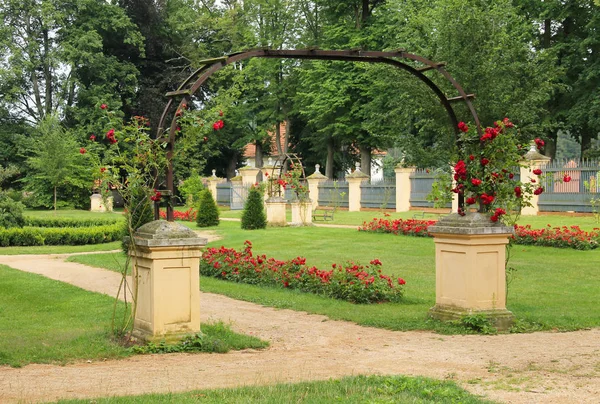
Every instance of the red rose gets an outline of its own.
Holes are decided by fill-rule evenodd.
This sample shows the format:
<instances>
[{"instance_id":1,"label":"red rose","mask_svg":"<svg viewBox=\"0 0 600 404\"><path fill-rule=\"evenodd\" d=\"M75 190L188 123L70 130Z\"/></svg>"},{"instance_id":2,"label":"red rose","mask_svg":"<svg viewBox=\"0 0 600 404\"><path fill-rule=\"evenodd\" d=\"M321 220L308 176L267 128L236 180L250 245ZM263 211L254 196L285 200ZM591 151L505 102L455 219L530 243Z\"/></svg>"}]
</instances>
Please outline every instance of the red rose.
<instances>
[{"instance_id":1,"label":"red rose","mask_svg":"<svg viewBox=\"0 0 600 404\"><path fill-rule=\"evenodd\" d=\"M107 170L106 169L105 167L101 167L100 170L101 173L103 173Z\"/></svg>"},{"instance_id":2,"label":"red rose","mask_svg":"<svg viewBox=\"0 0 600 404\"><path fill-rule=\"evenodd\" d=\"M481 160L481 164L484 166L487 166L485 165L489 164L490 160L486 158L482 158Z\"/></svg>"},{"instance_id":3,"label":"red rose","mask_svg":"<svg viewBox=\"0 0 600 404\"><path fill-rule=\"evenodd\" d=\"M533 172L535 175L540 175L542 174L542 170L538 168L539 169L534 169Z\"/></svg>"},{"instance_id":4,"label":"red rose","mask_svg":"<svg viewBox=\"0 0 600 404\"><path fill-rule=\"evenodd\" d=\"M107 139L108 138L114 136L115 131L114 129L110 129L106 134Z\"/></svg>"},{"instance_id":5,"label":"red rose","mask_svg":"<svg viewBox=\"0 0 600 404\"><path fill-rule=\"evenodd\" d=\"M514 127L514 125L506 116L503 120L503 123L506 127L510 128Z\"/></svg>"},{"instance_id":6,"label":"red rose","mask_svg":"<svg viewBox=\"0 0 600 404\"><path fill-rule=\"evenodd\" d=\"M475 157L474 155L470 155L469 157L470 161L474 161Z\"/></svg>"},{"instance_id":7,"label":"red rose","mask_svg":"<svg viewBox=\"0 0 600 404\"><path fill-rule=\"evenodd\" d=\"M458 128L461 132L465 133L468 132L469 128L468 127L465 123L461 121L461 122L458 123Z\"/></svg>"},{"instance_id":8,"label":"red rose","mask_svg":"<svg viewBox=\"0 0 600 404\"><path fill-rule=\"evenodd\" d=\"M543 193L544 192L544 188L543 187L539 187L534 191L534 195L539 195Z\"/></svg>"},{"instance_id":9,"label":"red rose","mask_svg":"<svg viewBox=\"0 0 600 404\"><path fill-rule=\"evenodd\" d=\"M86 153L86 149L83 147L81 147L79 151L81 153L79 154L84 154Z\"/></svg>"},{"instance_id":10,"label":"red rose","mask_svg":"<svg viewBox=\"0 0 600 404\"><path fill-rule=\"evenodd\" d=\"M91 141L95 141L96 140L96 136L93 134L91 134L89 138Z\"/></svg>"},{"instance_id":11,"label":"red rose","mask_svg":"<svg viewBox=\"0 0 600 404\"><path fill-rule=\"evenodd\" d=\"M505 210L501 208L497 208L495 211L495 215L499 217L500 216L506 214L506 211Z\"/></svg>"},{"instance_id":12,"label":"red rose","mask_svg":"<svg viewBox=\"0 0 600 404\"><path fill-rule=\"evenodd\" d=\"M156 202L161 200L162 196L161 192L156 190L154 195L150 197L151 200Z\"/></svg>"},{"instance_id":13,"label":"red rose","mask_svg":"<svg viewBox=\"0 0 600 404\"><path fill-rule=\"evenodd\" d=\"M514 174L513 173L509 173L509 178L512 179L514 178Z\"/></svg>"},{"instance_id":14,"label":"red rose","mask_svg":"<svg viewBox=\"0 0 600 404\"><path fill-rule=\"evenodd\" d=\"M563 178L563 182L567 183L571 181L571 177L569 175L565 174Z\"/></svg>"},{"instance_id":15,"label":"red rose","mask_svg":"<svg viewBox=\"0 0 600 404\"><path fill-rule=\"evenodd\" d=\"M479 179L474 178L474 179L471 180L472 185L477 186L481 185L482 181Z\"/></svg>"},{"instance_id":16,"label":"red rose","mask_svg":"<svg viewBox=\"0 0 600 404\"><path fill-rule=\"evenodd\" d=\"M522 191L521 187L517 186L514 189L515 194L517 198L520 198L522 195Z\"/></svg>"},{"instance_id":17,"label":"red rose","mask_svg":"<svg viewBox=\"0 0 600 404\"><path fill-rule=\"evenodd\" d=\"M401 285L405 285L406 283L404 279L400 278L398 278L398 284Z\"/></svg>"},{"instance_id":18,"label":"red rose","mask_svg":"<svg viewBox=\"0 0 600 404\"><path fill-rule=\"evenodd\" d=\"M534 141L538 149L542 149L544 147L545 143L542 139L538 138L537 137Z\"/></svg>"},{"instance_id":19,"label":"red rose","mask_svg":"<svg viewBox=\"0 0 600 404\"><path fill-rule=\"evenodd\" d=\"M493 222L497 222L498 220L498 216L494 215L490 217L490 220Z\"/></svg>"},{"instance_id":20,"label":"red rose","mask_svg":"<svg viewBox=\"0 0 600 404\"><path fill-rule=\"evenodd\" d=\"M469 205L475 204L476 202L476 198L472 197L470 197L466 199L466 203Z\"/></svg>"},{"instance_id":21,"label":"red rose","mask_svg":"<svg viewBox=\"0 0 600 404\"><path fill-rule=\"evenodd\" d=\"M224 114L222 110L219 111L219 116L221 116L221 118Z\"/></svg>"},{"instance_id":22,"label":"red rose","mask_svg":"<svg viewBox=\"0 0 600 404\"><path fill-rule=\"evenodd\" d=\"M530 183L534 183L538 182L534 179L529 180L532 182Z\"/></svg>"},{"instance_id":23,"label":"red rose","mask_svg":"<svg viewBox=\"0 0 600 404\"><path fill-rule=\"evenodd\" d=\"M107 109L107 104L103 104L105 103L101 104L100 109L104 110Z\"/></svg>"}]
</instances>

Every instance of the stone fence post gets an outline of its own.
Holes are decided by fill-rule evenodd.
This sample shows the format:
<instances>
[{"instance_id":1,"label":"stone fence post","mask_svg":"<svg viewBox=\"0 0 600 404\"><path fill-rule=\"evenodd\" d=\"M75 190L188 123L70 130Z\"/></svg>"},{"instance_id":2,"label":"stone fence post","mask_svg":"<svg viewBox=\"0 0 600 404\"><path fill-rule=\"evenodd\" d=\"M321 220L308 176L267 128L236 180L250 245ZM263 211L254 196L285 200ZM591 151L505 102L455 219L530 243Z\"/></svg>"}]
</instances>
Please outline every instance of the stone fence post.
<instances>
[{"instance_id":1,"label":"stone fence post","mask_svg":"<svg viewBox=\"0 0 600 404\"><path fill-rule=\"evenodd\" d=\"M533 174L533 170L539 168L541 169L547 165L551 159L549 157L545 156L538 152L535 142L532 141L528 152L524 157L524 162L525 167L520 167L520 179L522 183L530 183L532 179L537 181L539 180L537 175ZM523 207L521 211L521 215L537 215L539 211L539 195L532 195L531 204L533 205L529 207Z\"/></svg>"},{"instance_id":2,"label":"stone fence post","mask_svg":"<svg viewBox=\"0 0 600 404\"><path fill-rule=\"evenodd\" d=\"M253 185L257 183L257 177L259 172L261 172L261 169L248 166L247 166L240 169L239 172L242 178L242 184L246 186L248 186Z\"/></svg>"},{"instance_id":3,"label":"stone fence post","mask_svg":"<svg viewBox=\"0 0 600 404\"><path fill-rule=\"evenodd\" d=\"M415 172L415 167L401 167L400 165L395 168L396 180L396 212L405 212L410 210L410 204L411 184L410 175Z\"/></svg>"},{"instance_id":4,"label":"stone fence post","mask_svg":"<svg viewBox=\"0 0 600 404\"><path fill-rule=\"evenodd\" d=\"M142 225L134 234L135 249L130 251L133 269L134 313L133 336L148 341L158 341L163 340L170 342L178 340L187 334L200 332L199 262L202 248L206 245L207 239L198 237L193 231L178 223L158 220Z\"/></svg>"},{"instance_id":5,"label":"stone fence post","mask_svg":"<svg viewBox=\"0 0 600 404\"><path fill-rule=\"evenodd\" d=\"M309 196L312 201L313 209L317 208L318 204L319 190L319 184L329 179L320 172L320 165L316 163L315 168L315 172L311 175L307 177L308 186L309 188Z\"/></svg>"},{"instance_id":6,"label":"stone fence post","mask_svg":"<svg viewBox=\"0 0 600 404\"><path fill-rule=\"evenodd\" d=\"M216 202L217 199L217 185L223 181L223 179L216 176L216 170L212 169L212 175L213 176L208 179L209 185L209 189Z\"/></svg>"},{"instance_id":7,"label":"stone fence post","mask_svg":"<svg viewBox=\"0 0 600 404\"><path fill-rule=\"evenodd\" d=\"M356 165L356 170L352 173L346 176L346 180L349 186L349 191L348 195L349 199L349 211L352 212L356 211L360 211L361 207L361 188L360 186L363 181L369 179L369 176L360 171L360 165L358 162Z\"/></svg>"}]
</instances>

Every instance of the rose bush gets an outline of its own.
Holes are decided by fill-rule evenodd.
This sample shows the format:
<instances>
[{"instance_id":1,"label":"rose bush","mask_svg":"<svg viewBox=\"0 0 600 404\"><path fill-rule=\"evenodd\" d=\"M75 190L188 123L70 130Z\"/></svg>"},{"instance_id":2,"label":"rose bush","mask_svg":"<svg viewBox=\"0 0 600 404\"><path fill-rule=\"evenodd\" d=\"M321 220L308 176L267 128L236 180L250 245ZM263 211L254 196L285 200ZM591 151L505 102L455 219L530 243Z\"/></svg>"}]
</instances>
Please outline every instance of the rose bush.
<instances>
[{"instance_id":1,"label":"rose bush","mask_svg":"<svg viewBox=\"0 0 600 404\"><path fill-rule=\"evenodd\" d=\"M588 250L598 248L600 241L600 228L594 228L591 232L587 232L576 226L553 227L550 225L543 229L532 229L530 225L522 226L514 224L515 233L510 238L512 244L558 247L559 248L570 248L582 250ZM400 234L426 237L431 235L428 232L428 227L435 224L437 221L411 220L405 220L399 219L395 220L379 219L375 218L370 222L366 222L357 230L364 231L382 233ZM493 219L497 212L491 217Z\"/></svg>"},{"instance_id":2,"label":"rose bush","mask_svg":"<svg viewBox=\"0 0 600 404\"><path fill-rule=\"evenodd\" d=\"M405 282L402 278L393 279L389 276L382 273L381 267L382 263L377 259L372 260L369 265L362 265L352 262L348 262L342 265L332 264L331 270L322 270L306 265L306 258L298 257L288 261L284 261L268 258L264 255L254 255L252 251L252 245L250 241L246 241L244 250L240 251L223 247L219 248L208 248L203 254L200 264L200 271L201 275L237 282L258 285L266 285L298 290L356 303L396 302L401 299Z\"/></svg>"}]
</instances>

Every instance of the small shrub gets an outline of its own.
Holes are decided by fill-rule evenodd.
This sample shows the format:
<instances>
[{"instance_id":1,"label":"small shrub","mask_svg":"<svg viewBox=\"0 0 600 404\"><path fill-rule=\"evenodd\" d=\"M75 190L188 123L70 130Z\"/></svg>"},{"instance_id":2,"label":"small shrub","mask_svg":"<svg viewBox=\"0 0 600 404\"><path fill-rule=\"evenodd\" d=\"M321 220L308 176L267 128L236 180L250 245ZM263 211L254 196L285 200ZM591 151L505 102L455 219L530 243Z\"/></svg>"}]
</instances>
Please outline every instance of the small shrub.
<instances>
[{"instance_id":1,"label":"small shrub","mask_svg":"<svg viewBox=\"0 0 600 404\"><path fill-rule=\"evenodd\" d=\"M111 225L120 222L120 219L80 219L64 218L42 217L33 217L25 216L25 226L34 227L90 227Z\"/></svg>"},{"instance_id":2,"label":"small shrub","mask_svg":"<svg viewBox=\"0 0 600 404\"><path fill-rule=\"evenodd\" d=\"M217 226L219 223L219 215L218 208L214 199L211 193L207 188L200 193L200 199L197 213L196 220L198 227L202 227Z\"/></svg>"},{"instance_id":3,"label":"small shrub","mask_svg":"<svg viewBox=\"0 0 600 404\"><path fill-rule=\"evenodd\" d=\"M6 193L2 192L0 195L0 227L9 228L22 228L25 224L25 220L23 216L23 212L24 206L22 203L16 201L9 197Z\"/></svg>"},{"instance_id":4,"label":"small shrub","mask_svg":"<svg viewBox=\"0 0 600 404\"><path fill-rule=\"evenodd\" d=\"M196 174L192 174L190 177L183 181L183 182L178 188L182 195L187 206L196 206L200 203L201 199L201 194L205 188L200 175Z\"/></svg>"},{"instance_id":5,"label":"small shrub","mask_svg":"<svg viewBox=\"0 0 600 404\"><path fill-rule=\"evenodd\" d=\"M246 230L265 229L267 225L266 215L264 210L262 194L258 187L253 186L249 190L241 221L241 228Z\"/></svg>"}]
</instances>

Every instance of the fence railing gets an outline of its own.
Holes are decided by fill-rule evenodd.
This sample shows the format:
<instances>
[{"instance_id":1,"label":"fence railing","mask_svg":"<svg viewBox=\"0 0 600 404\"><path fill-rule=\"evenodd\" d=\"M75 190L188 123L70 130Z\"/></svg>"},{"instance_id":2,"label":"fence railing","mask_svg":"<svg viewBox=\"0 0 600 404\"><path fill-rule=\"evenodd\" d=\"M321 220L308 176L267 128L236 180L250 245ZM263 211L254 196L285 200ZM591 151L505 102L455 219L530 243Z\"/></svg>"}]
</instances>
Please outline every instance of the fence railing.
<instances>
[{"instance_id":1,"label":"fence railing","mask_svg":"<svg viewBox=\"0 0 600 404\"><path fill-rule=\"evenodd\" d=\"M391 179L384 179L376 181L370 180L361 183L361 207L366 208L395 209L396 207L396 184L395 177Z\"/></svg>"},{"instance_id":2,"label":"fence railing","mask_svg":"<svg viewBox=\"0 0 600 404\"><path fill-rule=\"evenodd\" d=\"M600 198L600 161L596 160L590 160L576 161L573 160L569 161L553 161L541 169L547 174L545 180L541 184L544 188L544 193L541 194L539 200L539 207L541 212L565 212L569 211L580 212L592 212L593 208L590 202L591 198ZM564 182L565 175L571 178L569 182Z\"/></svg>"},{"instance_id":3,"label":"fence railing","mask_svg":"<svg viewBox=\"0 0 600 404\"><path fill-rule=\"evenodd\" d=\"M328 180L319 184L318 201L318 206L342 207L347 208L349 205L349 187L347 181L342 181Z\"/></svg>"},{"instance_id":4,"label":"fence railing","mask_svg":"<svg viewBox=\"0 0 600 404\"><path fill-rule=\"evenodd\" d=\"M231 182L227 181L223 182L217 184L216 189L217 187L217 194L216 201L218 205L225 206L230 206L231 202Z\"/></svg>"},{"instance_id":5,"label":"fence railing","mask_svg":"<svg viewBox=\"0 0 600 404\"><path fill-rule=\"evenodd\" d=\"M410 203L411 207L417 207L434 208L434 203L427 200L427 196L431 193L433 185L436 179L437 173L434 169L416 169L410 176L411 186ZM449 209L453 207L451 202L444 205L443 207Z\"/></svg>"}]
</instances>

